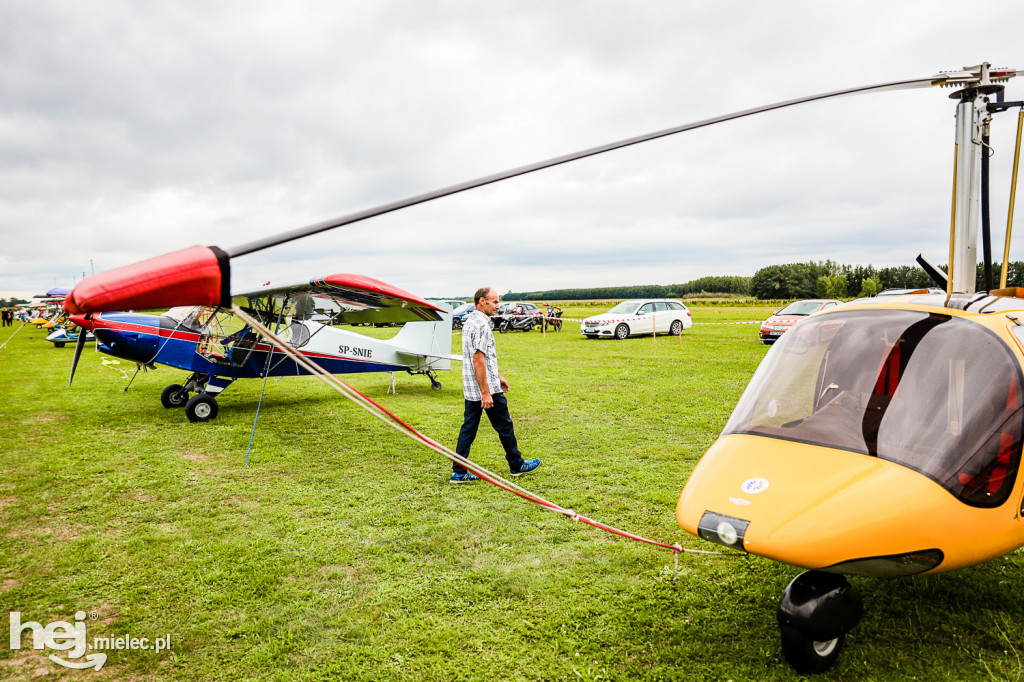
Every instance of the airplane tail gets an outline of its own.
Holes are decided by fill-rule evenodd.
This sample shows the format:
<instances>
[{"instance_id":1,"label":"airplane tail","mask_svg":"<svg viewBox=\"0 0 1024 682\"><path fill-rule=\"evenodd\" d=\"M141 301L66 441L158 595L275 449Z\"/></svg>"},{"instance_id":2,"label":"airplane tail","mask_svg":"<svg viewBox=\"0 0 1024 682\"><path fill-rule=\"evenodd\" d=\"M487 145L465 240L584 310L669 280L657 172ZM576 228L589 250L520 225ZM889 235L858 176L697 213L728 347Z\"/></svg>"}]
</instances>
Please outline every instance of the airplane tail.
<instances>
[{"instance_id":1,"label":"airplane tail","mask_svg":"<svg viewBox=\"0 0 1024 682\"><path fill-rule=\"evenodd\" d=\"M451 313L441 312L442 320L434 322L428 321L407 322L401 329L398 334L387 343L394 346L400 357L410 363L412 371L424 371L451 370L451 360L461 361L461 355L452 354L452 330Z\"/></svg>"}]
</instances>

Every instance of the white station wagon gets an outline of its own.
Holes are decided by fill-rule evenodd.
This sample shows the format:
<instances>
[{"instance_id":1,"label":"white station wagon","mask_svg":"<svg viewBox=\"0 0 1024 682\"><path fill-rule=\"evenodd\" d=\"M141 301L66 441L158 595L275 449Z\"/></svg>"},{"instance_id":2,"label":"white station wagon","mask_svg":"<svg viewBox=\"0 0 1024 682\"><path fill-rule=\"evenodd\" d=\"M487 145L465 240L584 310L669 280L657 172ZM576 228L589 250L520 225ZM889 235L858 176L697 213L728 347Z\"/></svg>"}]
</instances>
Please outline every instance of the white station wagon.
<instances>
[{"instance_id":1,"label":"white station wagon","mask_svg":"<svg viewBox=\"0 0 1024 682\"><path fill-rule=\"evenodd\" d=\"M656 333L665 333L676 335L692 326L692 317L690 312L682 302L672 299L631 299L618 304L608 312L585 319L581 327L581 333L588 338L613 337L621 340L633 335L650 335Z\"/></svg>"}]
</instances>

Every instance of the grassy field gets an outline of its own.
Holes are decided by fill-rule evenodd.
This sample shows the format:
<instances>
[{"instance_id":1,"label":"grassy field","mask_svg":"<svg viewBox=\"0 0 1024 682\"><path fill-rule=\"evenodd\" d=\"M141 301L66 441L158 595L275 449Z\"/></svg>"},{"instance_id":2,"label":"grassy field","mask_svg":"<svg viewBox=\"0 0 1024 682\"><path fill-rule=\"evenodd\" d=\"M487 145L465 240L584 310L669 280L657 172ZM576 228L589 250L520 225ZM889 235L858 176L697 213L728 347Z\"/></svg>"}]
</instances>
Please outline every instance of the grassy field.
<instances>
[{"instance_id":1,"label":"grassy field","mask_svg":"<svg viewBox=\"0 0 1024 682\"><path fill-rule=\"evenodd\" d=\"M169 367L139 375L125 393L127 364L103 365L99 354L87 349L71 390L66 386L72 348L55 349L32 327L20 331L0 354L0 618L19 610L22 622L72 621L81 609L89 636L171 637L168 651L111 651L101 671L65 670L32 647L28 631L18 651L7 646L7 627L0 628L0 679L371 680L784 680L799 679L782 660L775 622L776 599L800 570L761 559L681 556L676 574L671 552L612 536L547 511L488 485L451 486L447 461L387 429L310 377L268 381L248 469L243 464L262 383L238 382L222 396L217 421L198 425L159 405L159 390L183 376ZM674 503L694 464L717 435L764 352L753 325L699 324L679 338L586 341L572 322L560 333L511 333L497 337L501 368L511 383L509 399L523 453L545 461L522 485L594 519L664 542L714 549L678 529ZM1024 551L984 565L952 574L889 580L853 579L864 597L866 614L828 680L1021 680L1024 673ZM454 373L440 376L445 388L435 393L423 377L398 376L398 395L387 395L387 374L345 378L428 435L454 448L462 410L460 377ZM696 323L763 320L773 307L694 304ZM483 426L472 457L501 473L505 463L494 433ZM565 317L579 317L607 307L566 305Z\"/></svg>"}]
</instances>

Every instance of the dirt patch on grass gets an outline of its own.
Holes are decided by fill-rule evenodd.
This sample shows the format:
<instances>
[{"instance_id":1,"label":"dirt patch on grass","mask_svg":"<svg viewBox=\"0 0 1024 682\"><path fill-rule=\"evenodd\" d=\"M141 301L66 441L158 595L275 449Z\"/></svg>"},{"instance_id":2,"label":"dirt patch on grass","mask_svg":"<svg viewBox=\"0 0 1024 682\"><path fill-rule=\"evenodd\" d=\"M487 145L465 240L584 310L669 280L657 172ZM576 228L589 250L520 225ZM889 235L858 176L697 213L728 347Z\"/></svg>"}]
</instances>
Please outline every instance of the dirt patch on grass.
<instances>
[{"instance_id":1,"label":"dirt patch on grass","mask_svg":"<svg viewBox=\"0 0 1024 682\"><path fill-rule=\"evenodd\" d=\"M206 461L210 458L209 454L193 451L185 451L180 454L181 458L191 461Z\"/></svg>"},{"instance_id":2,"label":"dirt patch on grass","mask_svg":"<svg viewBox=\"0 0 1024 682\"><path fill-rule=\"evenodd\" d=\"M118 609L108 601L104 601L90 612L90 620L93 614L98 617L94 620L89 621L98 625L111 625L120 614Z\"/></svg>"},{"instance_id":3,"label":"dirt patch on grass","mask_svg":"<svg viewBox=\"0 0 1024 682\"><path fill-rule=\"evenodd\" d=\"M23 642L22 648L16 652L12 658L0 661L0 677L11 682L45 679L58 679L77 678L76 673L87 676L87 680L102 682L113 680L120 682L150 679L150 677L127 672L123 665L113 666L104 665L100 670L76 671L70 672L47 657L52 653L68 660L63 651L36 650L31 648L31 638L26 646Z\"/></svg>"},{"instance_id":4,"label":"dirt patch on grass","mask_svg":"<svg viewBox=\"0 0 1024 682\"><path fill-rule=\"evenodd\" d=\"M30 423L49 423L61 421L65 421L68 419L65 415L54 413L44 413L40 413L27 420Z\"/></svg>"},{"instance_id":5,"label":"dirt patch on grass","mask_svg":"<svg viewBox=\"0 0 1024 682\"><path fill-rule=\"evenodd\" d=\"M61 668L56 664L49 661L44 651L35 650L31 648L31 638L28 638L27 650L24 640L21 648L10 659L0 660L0 677L11 681L32 680L56 675Z\"/></svg>"}]
</instances>

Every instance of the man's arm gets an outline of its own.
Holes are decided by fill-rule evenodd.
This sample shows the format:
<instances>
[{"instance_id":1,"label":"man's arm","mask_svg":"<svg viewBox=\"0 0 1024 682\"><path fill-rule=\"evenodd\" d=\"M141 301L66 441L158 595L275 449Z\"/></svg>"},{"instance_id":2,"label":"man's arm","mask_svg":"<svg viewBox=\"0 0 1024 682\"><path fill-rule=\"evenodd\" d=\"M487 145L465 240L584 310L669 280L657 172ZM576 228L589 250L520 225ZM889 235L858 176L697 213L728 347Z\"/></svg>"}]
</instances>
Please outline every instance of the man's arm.
<instances>
[{"instance_id":1,"label":"man's arm","mask_svg":"<svg viewBox=\"0 0 1024 682\"><path fill-rule=\"evenodd\" d=\"M481 392L481 400L483 409L490 409L493 405L493 399L489 391L484 352L477 350L473 356L473 361L475 377Z\"/></svg>"}]
</instances>

